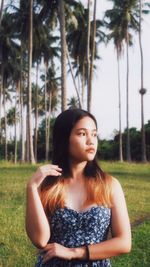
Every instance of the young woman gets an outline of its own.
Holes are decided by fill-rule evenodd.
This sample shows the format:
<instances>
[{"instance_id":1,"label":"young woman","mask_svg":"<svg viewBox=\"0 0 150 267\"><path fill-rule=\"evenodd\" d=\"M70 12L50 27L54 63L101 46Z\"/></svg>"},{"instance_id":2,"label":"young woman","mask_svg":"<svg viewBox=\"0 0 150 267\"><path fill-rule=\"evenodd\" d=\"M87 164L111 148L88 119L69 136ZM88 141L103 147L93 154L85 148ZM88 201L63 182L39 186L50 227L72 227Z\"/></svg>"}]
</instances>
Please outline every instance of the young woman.
<instances>
[{"instance_id":1,"label":"young woman","mask_svg":"<svg viewBox=\"0 0 150 267\"><path fill-rule=\"evenodd\" d=\"M96 161L97 141L97 124L94 116L86 111L79 109L63 111L57 118L54 126L53 135L53 155L52 164L45 165L39 168L33 175L27 185L27 198L26 227L27 233L33 244L40 249L36 267L58 267L62 266L67 267L84 267L89 266L98 267L111 266L109 258L124 253L128 253L131 248L131 233L129 219L124 195L120 184L116 179L103 172ZM110 228L112 235L111 239L108 239L108 232Z\"/></svg>"}]
</instances>

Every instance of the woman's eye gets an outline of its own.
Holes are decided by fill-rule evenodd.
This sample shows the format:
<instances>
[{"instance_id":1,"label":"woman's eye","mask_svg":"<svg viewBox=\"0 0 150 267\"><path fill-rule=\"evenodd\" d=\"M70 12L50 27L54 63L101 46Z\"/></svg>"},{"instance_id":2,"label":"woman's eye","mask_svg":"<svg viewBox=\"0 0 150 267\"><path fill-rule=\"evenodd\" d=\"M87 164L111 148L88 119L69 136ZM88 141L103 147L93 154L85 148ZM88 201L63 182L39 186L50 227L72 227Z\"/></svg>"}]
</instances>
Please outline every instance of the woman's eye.
<instances>
[{"instance_id":1,"label":"woman's eye","mask_svg":"<svg viewBox=\"0 0 150 267\"><path fill-rule=\"evenodd\" d=\"M81 136L85 136L85 133L83 132L79 132L78 135Z\"/></svg>"}]
</instances>

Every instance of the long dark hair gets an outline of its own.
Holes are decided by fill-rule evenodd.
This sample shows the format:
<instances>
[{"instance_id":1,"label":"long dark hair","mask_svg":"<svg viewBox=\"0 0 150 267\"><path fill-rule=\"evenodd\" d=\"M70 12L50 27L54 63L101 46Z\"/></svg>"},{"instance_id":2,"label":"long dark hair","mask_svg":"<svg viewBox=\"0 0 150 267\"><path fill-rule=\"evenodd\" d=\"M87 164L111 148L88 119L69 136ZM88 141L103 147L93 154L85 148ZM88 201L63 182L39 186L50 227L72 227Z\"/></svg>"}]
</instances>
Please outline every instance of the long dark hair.
<instances>
[{"instance_id":1,"label":"long dark hair","mask_svg":"<svg viewBox=\"0 0 150 267\"><path fill-rule=\"evenodd\" d=\"M94 122L97 129L97 122L94 116L90 113L89 112L82 109L68 109L60 114L56 119L54 126L53 133L53 152L52 163L57 165L62 168L63 172L63 176L66 177L70 175L69 160L69 138L72 130L76 123L80 120L85 117L90 117ZM85 177L86 176L95 177L99 171L102 176L103 172L97 163L96 156L93 161L87 162L87 164L84 170Z\"/></svg>"},{"instance_id":2,"label":"long dark hair","mask_svg":"<svg viewBox=\"0 0 150 267\"><path fill-rule=\"evenodd\" d=\"M52 164L56 164L63 169L62 176L47 176L44 180L41 186L41 199L45 212L49 217L54 211L57 207L64 207L65 203L65 196L66 180L71 174L69 163L69 138L72 130L76 123L80 120L85 117L90 117L94 121L97 129L97 123L95 117L87 111L80 109L70 109L63 112L57 117L54 125L53 134L53 151ZM93 203L102 204L107 206L111 206L111 199L110 195L111 187L111 177L103 172L97 162L96 157L92 161L88 161L83 171L85 178L88 178L86 183L87 191L87 198L85 204L88 205Z\"/></svg>"}]
</instances>

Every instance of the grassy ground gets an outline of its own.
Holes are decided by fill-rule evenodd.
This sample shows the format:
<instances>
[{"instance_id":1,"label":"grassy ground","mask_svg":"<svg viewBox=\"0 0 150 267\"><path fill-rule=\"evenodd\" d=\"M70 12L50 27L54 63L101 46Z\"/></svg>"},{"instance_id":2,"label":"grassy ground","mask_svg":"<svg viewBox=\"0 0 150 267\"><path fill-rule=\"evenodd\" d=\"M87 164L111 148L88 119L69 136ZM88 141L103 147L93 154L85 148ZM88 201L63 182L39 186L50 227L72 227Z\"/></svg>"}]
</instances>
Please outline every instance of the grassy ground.
<instances>
[{"instance_id":1,"label":"grassy ground","mask_svg":"<svg viewBox=\"0 0 150 267\"><path fill-rule=\"evenodd\" d=\"M11 164L0 162L0 267L30 267L34 266L35 257L36 251L26 236L24 225L25 203L25 189L26 183L32 173L36 168L36 166L25 165L21 166L19 165L15 166ZM150 223L148 219L150 218L150 164L134 164L111 162L107 163L103 161L101 164L104 170L108 172L120 180L124 190L127 202L130 217L132 225L133 243L132 252L128 255L117 257L111 261L114 267L150 267Z\"/></svg>"}]
</instances>

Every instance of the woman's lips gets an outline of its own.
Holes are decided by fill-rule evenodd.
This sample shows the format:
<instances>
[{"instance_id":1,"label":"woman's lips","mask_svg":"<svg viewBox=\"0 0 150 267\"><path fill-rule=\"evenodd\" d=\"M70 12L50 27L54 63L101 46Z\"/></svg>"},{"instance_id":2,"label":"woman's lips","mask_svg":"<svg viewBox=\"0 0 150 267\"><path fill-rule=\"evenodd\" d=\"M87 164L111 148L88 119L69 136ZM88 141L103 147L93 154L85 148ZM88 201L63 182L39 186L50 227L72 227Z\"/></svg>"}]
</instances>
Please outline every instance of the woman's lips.
<instances>
[{"instance_id":1,"label":"woman's lips","mask_svg":"<svg viewBox=\"0 0 150 267\"><path fill-rule=\"evenodd\" d=\"M94 148L90 148L85 150L87 151L85 152L91 153L95 153L95 149Z\"/></svg>"}]
</instances>

